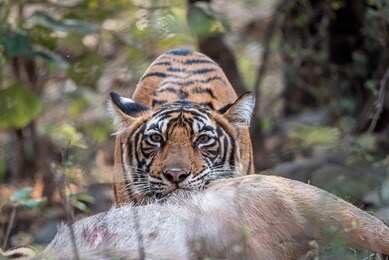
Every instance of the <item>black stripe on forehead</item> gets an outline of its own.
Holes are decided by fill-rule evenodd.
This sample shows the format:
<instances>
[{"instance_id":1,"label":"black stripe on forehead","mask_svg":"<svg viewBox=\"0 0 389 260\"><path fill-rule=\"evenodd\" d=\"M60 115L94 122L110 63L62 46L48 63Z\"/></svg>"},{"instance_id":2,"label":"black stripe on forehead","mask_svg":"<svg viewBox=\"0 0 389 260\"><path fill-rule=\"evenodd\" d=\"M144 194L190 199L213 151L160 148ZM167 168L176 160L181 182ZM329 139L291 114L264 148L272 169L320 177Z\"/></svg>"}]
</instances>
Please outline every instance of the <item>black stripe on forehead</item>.
<instances>
[{"instance_id":1,"label":"black stripe on forehead","mask_svg":"<svg viewBox=\"0 0 389 260\"><path fill-rule=\"evenodd\" d=\"M162 92L176 93L180 90L176 88L169 86L171 87L167 87L159 89L156 90L155 93L164 93Z\"/></svg>"},{"instance_id":2,"label":"black stripe on forehead","mask_svg":"<svg viewBox=\"0 0 389 260\"><path fill-rule=\"evenodd\" d=\"M177 77L179 76L175 77L175 80L171 78L165 80L161 83L160 87L162 87L166 85L177 86L183 87L190 86L198 84L206 84L210 83L214 81L220 81L223 85L227 85L226 81L221 77L219 76L213 76L205 78L199 79L192 79L188 80L187 78ZM162 73L167 79L167 74Z\"/></svg>"},{"instance_id":3,"label":"black stripe on forehead","mask_svg":"<svg viewBox=\"0 0 389 260\"><path fill-rule=\"evenodd\" d=\"M167 103L169 101L165 100L153 99L152 103L152 107L158 106L159 105L163 105Z\"/></svg>"},{"instance_id":4,"label":"black stripe on forehead","mask_svg":"<svg viewBox=\"0 0 389 260\"><path fill-rule=\"evenodd\" d=\"M155 66L171 66L171 62L167 61L160 61L152 64Z\"/></svg>"},{"instance_id":5,"label":"black stripe on forehead","mask_svg":"<svg viewBox=\"0 0 389 260\"><path fill-rule=\"evenodd\" d=\"M192 117L196 120L203 121L201 122L205 123L205 118L206 116L210 117L211 116L209 112L208 112L203 108L190 102L176 102L175 105L169 105L171 106L161 108L155 111L152 116L154 118L158 118L158 120L166 119L170 119L175 116L173 115L176 114L178 115L174 117L185 117L185 115ZM176 105L181 103L190 104L189 106L185 105Z\"/></svg>"},{"instance_id":6,"label":"black stripe on forehead","mask_svg":"<svg viewBox=\"0 0 389 260\"><path fill-rule=\"evenodd\" d=\"M178 72L178 73L182 72L187 73L192 75L205 74L210 72L214 72L217 70L214 68L203 68L201 69L189 70L185 67L177 67L169 66L167 69L167 71L172 72Z\"/></svg>"},{"instance_id":7,"label":"black stripe on forehead","mask_svg":"<svg viewBox=\"0 0 389 260\"><path fill-rule=\"evenodd\" d=\"M167 128L166 131L168 139L169 137L175 129L181 128L186 130L190 133L188 134L193 134L193 130L191 126L192 125L190 121L184 118L174 118L168 122Z\"/></svg>"},{"instance_id":8,"label":"black stripe on forehead","mask_svg":"<svg viewBox=\"0 0 389 260\"><path fill-rule=\"evenodd\" d=\"M200 53L196 53L196 52L190 49L184 48L176 48L178 49L174 49L167 52L165 53L174 56L179 56L187 58L181 62L186 65L199 64L210 64L215 65L219 67L219 65L214 61L205 55Z\"/></svg>"},{"instance_id":9,"label":"black stripe on forehead","mask_svg":"<svg viewBox=\"0 0 389 260\"><path fill-rule=\"evenodd\" d=\"M189 59L184 61L183 64L187 65L198 64L211 64L216 66L219 67L219 65L215 62L207 58L203 57L199 58L195 58Z\"/></svg>"},{"instance_id":10,"label":"black stripe on forehead","mask_svg":"<svg viewBox=\"0 0 389 260\"><path fill-rule=\"evenodd\" d=\"M159 121L163 120L167 120L166 123L169 127L173 124L188 124L192 126L196 120L202 124L206 124L207 120L202 115L194 116L193 113L190 113L182 111L176 111L180 113L174 113L174 115L170 114L172 113L168 111L169 115L162 115L162 117L159 116L157 119ZM158 125L156 126L159 128L162 126Z\"/></svg>"},{"instance_id":11,"label":"black stripe on forehead","mask_svg":"<svg viewBox=\"0 0 389 260\"><path fill-rule=\"evenodd\" d=\"M201 130L202 126L209 124L208 119L205 117L209 114L207 112L206 115L197 109L192 108L188 109L182 106L178 107L166 109L161 109L154 113L153 118L148 127L150 129L162 130L164 124L170 129L173 125L189 125L189 128L193 128L196 121L198 122L196 126Z\"/></svg>"},{"instance_id":12,"label":"black stripe on forehead","mask_svg":"<svg viewBox=\"0 0 389 260\"><path fill-rule=\"evenodd\" d=\"M184 79L186 78L177 74L171 73L155 72L150 72L146 74L140 79L140 82L145 79L149 77L168 78L180 79Z\"/></svg>"},{"instance_id":13,"label":"black stripe on forehead","mask_svg":"<svg viewBox=\"0 0 389 260\"><path fill-rule=\"evenodd\" d=\"M210 109L215 110L215 108L211 102L200 102L199 105L210 108Z\"/></svg>"},{"instance_id":14,"label":"black stripe on forehead","mask_svg":"<svg viewBox=\"0 0 389 260\"><path fill-rule=\"evenodd\" d=\"M207 87L195 87L190 91L194 94L207 94L213 99L217 100L217 98L214 93L212 89Z\"/></svg>"},{"instance_id":15,"label":"black stripe on forehead","mask_svg":"<svg viewBox=\"0 0 389 260\"><path fill-rule=\"evenodd\" d=\"M174 49L166 52L166 54L169 54L177 56L186 56L191 54L195 52L194 51L190 49L186 48L176 48L178 49Z\"/></svg>"},{"instance_id":16,"label":"black stripe on forehead","mask_svg":"<svg viewBox=\"0 0 389 260\"><path fill-rule=\"evenodd\" d=\"M167 87L163 88L162 88L154 92L157 94L157 93L161 93L166 92L176 94L180 100L184 100L188 98L189 94L181 88ZM154 102L153 103L154 105Z\"/></svg>"}]
</instances>

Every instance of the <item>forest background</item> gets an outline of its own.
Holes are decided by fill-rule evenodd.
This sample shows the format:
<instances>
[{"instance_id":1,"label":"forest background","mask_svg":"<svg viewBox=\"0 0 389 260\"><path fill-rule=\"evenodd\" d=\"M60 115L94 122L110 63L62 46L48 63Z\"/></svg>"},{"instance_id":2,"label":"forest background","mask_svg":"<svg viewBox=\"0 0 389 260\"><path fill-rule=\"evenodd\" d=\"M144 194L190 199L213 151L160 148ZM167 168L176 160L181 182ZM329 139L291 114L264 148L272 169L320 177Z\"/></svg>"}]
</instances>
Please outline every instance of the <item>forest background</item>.
<instances>
[{"instance_id":1,"label":"forest background","mask_svg":"<svg viewBox=\"0 0 389 260\"><path fill-rule=\"evenodd\" d=\"M239 94L249 91L256 92L257 104L251 127L257 172L264 174L275 174L309 183L325 189L365 209L371 210L389 224L389 0L278 0L185 1L171 0L0 0L0 248L32 243L44 245L54 235L57 222L99 212L110 207L112 195L110 189L113 159L112 122L106 110L109 91L114 91L126 96L131 96L137 82L152 60L168 49L184 46L199 50L218 62Z\"/></svg>"}]
</instances>

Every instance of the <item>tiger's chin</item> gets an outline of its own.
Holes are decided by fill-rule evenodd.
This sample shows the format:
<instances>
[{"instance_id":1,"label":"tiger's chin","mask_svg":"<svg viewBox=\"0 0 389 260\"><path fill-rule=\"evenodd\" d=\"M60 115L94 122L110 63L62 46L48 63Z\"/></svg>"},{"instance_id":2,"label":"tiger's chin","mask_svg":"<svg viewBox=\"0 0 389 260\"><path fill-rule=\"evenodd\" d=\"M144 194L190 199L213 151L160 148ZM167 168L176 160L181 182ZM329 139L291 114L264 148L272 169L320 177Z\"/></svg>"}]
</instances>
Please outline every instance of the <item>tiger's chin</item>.
<instances>
[{"instance_id":1,"label":"tiger's chin","mask_svg":"<svg viewBox=\"0 0 389 260\"><path fill-rule=\"evenodd\" d=\"M200 191L200 189L180 188L175 188L166 193L162 194L163 193L155 194L156 203L157 202L162 203L169 201L176 201L178 198L178 200L188 198L194 193Z\"/></svg>"},{"instance_id":2,"label":"tiger's chin","mask_svg":"<svg viewBox=\"0 0 389 260\"><path fill-rule=\"evenodd\" d=\"M171 199L169 198L178 197L183 198L187 197L191 193L195 191L196 190L187 189L177 188L164 193L151 193L147 194L143 193L135 194L133 193L131 197L131 201L133 205L144 205L152 203L163 203Z\"/></svg>"},{"instance_id":3,"label":"tiger's chin","mask_svg":"<svg viewBox=\"0 0 389 260\"><path fill-rule=\"evenodd\" d=\"M171 198L185 198L192 194L203 190L209 187L214 181L209 181L195 185L189 185L184 183L176 184L172 184L166 185L164 189L158 188L158 186L154 187L152 185L148 186L146 190L138 188L137 190L136 185L133 186L132 191L131 201L136 205L144 205L152 203L162 203ZM158 190L160 192L155 192Z\"/></svg>"},{"instance_id":4,"label":"tiger's chin","mask_svg":"<svg viewBox=\"0 0 389 260\"><path fill-rule=\"evenodd\" d=\"M178 197L182 199L182 198L186 198L188 197L196 191L194 190L178 188L170 192L164 196L164 199L167 200Z\"/></svg>"}]
</instances>

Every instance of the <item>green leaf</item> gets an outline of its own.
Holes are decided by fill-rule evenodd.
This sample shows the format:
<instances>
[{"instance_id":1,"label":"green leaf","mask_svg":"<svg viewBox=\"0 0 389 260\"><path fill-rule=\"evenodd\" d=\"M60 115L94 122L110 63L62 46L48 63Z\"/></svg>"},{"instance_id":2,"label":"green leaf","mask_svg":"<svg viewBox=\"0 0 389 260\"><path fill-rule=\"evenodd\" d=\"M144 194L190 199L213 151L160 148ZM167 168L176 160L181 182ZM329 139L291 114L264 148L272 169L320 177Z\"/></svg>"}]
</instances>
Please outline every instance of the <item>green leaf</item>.
<instances>
[{"instance_id":1,"label":"green leaf","mask_svg":"<svg viewBox=\"0 0 389 260\"><path fill-rule=\"evenodd\" d=\"M187 17L188 23L198 37L201 38L209 37L215 34L217 34L225 31L223 24L218 20L215 13L211 7L208 3L200 2L190 6Z\"/></svg>"},{"instance_id":2,"label":"green leaf","mask_svg":"<svg viewBox=\"0 0 389 260\"><path fill-rule=\"evenodd\" d=\"M59 38L54 34L53 34L51 29L38 25L36 25L28 31L29 39L30 40L32 44L41 46L42 47L52 50L56 49Z\"/></svg>"},{"instance_id":3,"label":"green leaf","mask_svg":"<svg viewBox=\"0 0 389 260\"><path fill-rule=\"evenodd\" d=\"M122 43L136 50L142 50L142 47L138 42L128 35L123 34L114 32L112 32L112 35L118 40Z\"/></svg>"},{"instance_id":4,"label":"green leaf","mask_svg":"<svg viewBox=\"0 0 389 260\"><path fill-rule=\"evenodd\" d=\"M95 33L97 32L97 28L95 25L83 22L79 20L73 19L64 19L63 22L63 24L76 30L85 34L90 34Z\"/></svg>"},{"instance_id":5,"label":"green leaf","mask_svg":"<svg viewBox=\"0 0 389 260\"><path fill-rule=\"evenodd\" d=\"M8 31L8 32L0 34L0 44L4 46L4 51L6 56L11 57L13 57L21 55L25 55L29 53L30 49L29 50L28 38L26 34L20 31Z\"/></svg>"},{"instance_id":6,"label":"green leaf","mask_svg":"<svg viewBox=\"0 0 389 260\"><path fill-rule=\"evenodd\" d=\"M75 119L79 117L82 111L83 111L88 107L90 106L89 102L83 97L74 97L70 104L69 103L68 110L69 116L73 119Z\"/></svg>"},{"instance_id":7,"label":"green leaf","mask_svg":"<svg viewBox=\"0 0 389 260\"><path fill-rule=\"evenodd\" d=\"M5 89L0 91L0 129L13 128L23 128L29 123L38 115L41 110L42 105L40 99L32 92L24 87L19 83L17 83Z\"/></svg>"},{"instance_id":8,"label":"green leaf","mask_svg":"<svg viewBox=\"0 0 389 260\"><path fill-rule=\"evenodd\" d=\"M269 132L273 130L271 129L274 129L275 124L273 119L270 117L264 117L260 119L261 130L262 128L264 132Z\"/></svg>"},{"instance_id":9,"label":"green leaf","mask_svg":"<svg viewBox=\"0 0 389 260\"><path fill-rule=\"evenodd\" d=\"M46 13L42 11L35 11L31 17L31 18L35 23L48 28L54 31L69 32L69 29L74 29L82 33L86 34L95 33L97 32L97 28L95 25L86 23L79 20L74 19L70 19L58 20L52 17Z\"/></svg>"},{"instance_id":10,"label":"green leaf","mask_svg":"<svg viewBox=\"0 0 389 260\"><path fill-rule=\"evenodd\" d=\"M68 27L65 25L60 21L55 19L46 13L42 11L36 11L32 14L31 18L33 22L42 26L49 28L54 31L68 32Z\"/></svg>"},{"instance_id":11,"label":"green leaf","mask_svg":"<svg viewBox=\"0 0 389 260\"><path fill-rule=\"evenodd\" d=\"M74 200L76 201L72 201L72 206L82 211L83 212L88 212L89 209L88 208L85 203L78 201Z\"/></svg>"},{"instance_id":12,"label":"green leaf","mask_svg":"<svg viewBox=\"0 0 389 260\"><path fill-rule=\"evenodd\" d=\"M21 200L19 203L19 205L25 207L29 209L33 209L36 208L41 207L46 204L47 200L47 198L43 198L35 199L27 198L29 199Z\"/></svg>"},{"instance_id":13,"label":"green leaf","mask_svg":"<svg viewBox=\"0 0 389 260\"><path fill-rule=\"evenodd\" d=\"M74 195L77 200L80 201L90 203L95 203L96 201L94 197L88 194L79 193Z\"/></svg>"},{"instance_id":14,"label":"green leaf","mask_svg":"<svg viewBox=\"0 0 389 260\"><path fill-rule=\"evenodd\" d=\"M84 45L83 42L84 35L83 35L79 33L73 33L69 34L65 37L60 40L61 41L61 45L66 46L66 53L69 58L78 61L80 57L84 57L85 56L90 52L89 48Z\"/></svg>"},{"instance_id":15,"label":"green leaf","mask_svg":"<svg viewBox=\"0 0 389 260\"><path fill-rule=\"evenodd\" d=\"M72 8L70 7L75 7L81 3L85 2L85 0L68 0L64 1L52 1L51 4L55 5L53 6L63 7Z\"/></svg>"},{"instance_id":16,"label":"green leaf","mask_svg":"<svg viewBox=\"0 0 389 260\"><path fill-rule=\"evenodd\" d=\"M83 148L87 148L84 138L85 137L72 126L68 124L58 126L54 128L51 134L53 136L52 137L59 146L69 148L76 147Z\"/></svg>"},{"instance_id":17,"label":"green leaf","mask_svg":"<svg viewBox=\"0 0 389 260\"><path fill-rule=\"evenodd\" d=\"M91 53L80 61L71 66L68 72L68 77L74 81L78 86L82 86L93 87L95 86L103 70L103 66L104 62L96 53Z\"/></svg>"},{"instance_id":18,"label":"green leaf","mask_svg":"<svg viewBox=\"0 0 389 260\"><path fill-rule=\"evenodd\" d=\"M86 203L95 203L95 198L87 194L83 194L81 193L79 194L72 194L69 196L71 205L76 208L84 212L88 212L89 210Z\"/></svg>"},{"instance_id":19,"label":"green leaf","mask_svg":"<svg viewBox=\"0 0 389 260\"><path fill-rule=\"evenodd\" d=\"M40 50L36 51L32 51L31 54L31 55L35 57L39 57L50 63L51 63L59 67L64 69L68 68L69 64L68 62L59 55L53 52L45 50Z\"/></svg>"},{"instance_id":20,"label":"green leaf","mask_svg":"<svg viewBox=\"0 0 389 260\"><path fill-rule=\"evenodd\" d=\"M345 97L343 98L339 98L338 103L339 108L346 111L350 111L350 112L354 110L357 104L354 98Z\"/></svg>"},{"instance_id":21,"label":"green leaf","mask_svg":"<svg viewBox=\"0 0 389 260\"><path fill-rule=\"evenodd\" d=\"M19 202L28 198L29 198L30 194L33 192L33 188L29 187L25 187L27 188L23 188L17 191L10 196L10 200L14 201L15 202Z\"/></svg>"},{"instance_id":22,"label":"green leaf","mask_svg":"<svg viewBox=\"0 0 389 260\"><path fill-rule=\"evenodd\" d=\"M300 140L302 144L309 147L312 146L317 146L336 145L339 140L341 134L338 128L322 126L312 126L296 123L292 125L290 133L291 136Z\"/></svg>"},{"instance_id":23,"label":"green leaf","mask_svg":"<svg viewBox=\"0 0 389 260\"><path fill-rule=\"evenodd\" d=\"M377 91L377 86L375 81L373 80L368 80L364 83L364 87L369 90L373 92L371 93L376 93Z\"/></svg>"},{"instance_id":24,"label":"green leaf","mask_svg":"<svg viewBox=\"0 0 389 260\"><path fill-rule=\"evenodd\" d=\"M81 126L81 131L87 135L87 136L91 136L94 140L100 143L104 142L108 138L110 137L110 133L112 132L112 122L111 120L107 118L103 118L103 119L95 121L96 122L90 122L86 123Z\"/></svg>"},{"instance_id":25,"label":"green leaf","mask_svg":"<svg viewBox=\"0 0 389 260\"><path fill-rule=\"evenodd\" d=\"M314 249L319 249L320 247L319 243L315 240L311 240L310 242L309 240L309 246Z\"/></svg>"}]
</instances>

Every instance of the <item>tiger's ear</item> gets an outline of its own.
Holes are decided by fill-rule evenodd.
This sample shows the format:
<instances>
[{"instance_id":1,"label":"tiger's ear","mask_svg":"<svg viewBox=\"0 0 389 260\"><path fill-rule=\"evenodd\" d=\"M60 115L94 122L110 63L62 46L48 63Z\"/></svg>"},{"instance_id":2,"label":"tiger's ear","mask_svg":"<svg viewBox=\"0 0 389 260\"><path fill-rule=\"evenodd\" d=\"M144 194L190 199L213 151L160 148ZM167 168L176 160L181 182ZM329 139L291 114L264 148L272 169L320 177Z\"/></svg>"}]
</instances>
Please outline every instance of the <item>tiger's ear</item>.
<instances>
[{"instance_id":1,"label":"tiger's ear","mask_svg":"<svg viewBox=\"0 0 389 260\"><path fill-rule=\"evenodd\" d=\"M119 130L121 127L130 125L133 121L143 113L149 111L149 108L133 101L132 99L123 97L116 93L112 92L110 94L111 100L108 104L108 109L114 120L115 130Z\"/></svg>"},{"instance_id":2,"label":"tiger's ear","mask_svg":"<svg viewBox=\"0 0 389 260\"><path fill-rule=\"evenodd\" d=\"M234 126L238 127L242 127L249 126L254 108L255 106L255 95L251 92L247 92L241 96L233 103L227 105L219 110L219 112L225 116Z\"/></svg>"}]
</instances>

